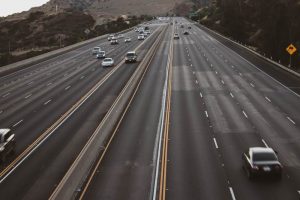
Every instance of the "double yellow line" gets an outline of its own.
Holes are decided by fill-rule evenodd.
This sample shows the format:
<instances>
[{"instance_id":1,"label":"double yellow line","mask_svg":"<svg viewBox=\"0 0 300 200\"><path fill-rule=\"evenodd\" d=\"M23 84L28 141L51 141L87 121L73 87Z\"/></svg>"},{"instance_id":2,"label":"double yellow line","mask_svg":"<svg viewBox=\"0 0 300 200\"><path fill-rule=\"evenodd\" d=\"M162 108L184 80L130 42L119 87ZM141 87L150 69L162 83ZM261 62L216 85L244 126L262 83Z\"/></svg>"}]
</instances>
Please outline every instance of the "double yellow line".
<instances>
[{"instance_id":1,"label":"double yellow line","mask_svg":"<svg viewBox=\"0 0 300 200\"><path fill-rule=\"evenodd\" d=\"M168 79L167 94L166 103L166 107L164 124L163 141L163 145L161 163L161 172L160 183L159 196L159 200L165 200L166 194L166 184L167 172L168 152L168 146L169 132L170 116L171 104L172 84L172 76L173 56L173 45L174 25L172 28L171 42L169 52L167 68L168 66L168 75L169 73Z\"/></svg>"}]
</instances>

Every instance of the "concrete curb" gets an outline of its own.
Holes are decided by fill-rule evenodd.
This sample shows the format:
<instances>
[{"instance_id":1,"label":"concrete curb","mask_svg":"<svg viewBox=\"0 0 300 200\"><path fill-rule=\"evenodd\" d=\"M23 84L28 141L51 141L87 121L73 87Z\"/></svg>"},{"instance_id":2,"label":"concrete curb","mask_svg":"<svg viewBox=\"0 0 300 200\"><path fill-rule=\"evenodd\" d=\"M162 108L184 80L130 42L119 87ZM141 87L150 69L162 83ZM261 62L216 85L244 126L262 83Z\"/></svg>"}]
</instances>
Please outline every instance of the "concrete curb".
<instances>
[{"instance_id":1,"label":"concrete curb","mask_svg":"<svg viewBox=\"0 0 300 200\"><path fill-rule=\"evenodd\" d=\"M69 46L52 51L30 58L14 63L4 66L0 67L0 76L6 75L8 74L19 70L39 63L45 61L50 60L50 59L67 52L74 50L83 46L105 38L110 34L106 34L91 39L74 44ZM133 27L130 28L119 32L117 33L123 33L129 31L133 29Z\"/></svg>"},{"instance_id":2,"label":"concrete curb","mask_svg":"<svg viewBox=\"0 0 300 200\"><path fill-rule=\"evenodd\" d=\"M128 82L115 101L112 106L91 137L68 171L62 180L49 199L60 199L64 200L69 199L75 199L77 195L81 192L80 190L90 171L92 166L93 166L101 152L105 149L105 145L106 145L110 137L109 137L115 128L118 122L127 106L128 102L132 96L140 80L149 60L154 52L156 47L159 43L157 39L145 57L149 59L144 59L139 66L135 71Z\"/></svg>"},{"instance_id":3,"label":"concrete curb","mask_svg":"<svg viewBox=\"0 0 300 200\"><path fill-rule=\"evenodd\" d=\"M249 51L259 57L267 61L284 70L291 73L296 76L300 78L300 73L297 72L288 68L287 67L280 64L262 55L248 47L241 44L215 31L206 27L205 26L200 24L196 24L196 26L200 26L202 28L206 29L206 30L211 32L221 37L226 40L231 42Z\"/></svg>"}]
</instances>

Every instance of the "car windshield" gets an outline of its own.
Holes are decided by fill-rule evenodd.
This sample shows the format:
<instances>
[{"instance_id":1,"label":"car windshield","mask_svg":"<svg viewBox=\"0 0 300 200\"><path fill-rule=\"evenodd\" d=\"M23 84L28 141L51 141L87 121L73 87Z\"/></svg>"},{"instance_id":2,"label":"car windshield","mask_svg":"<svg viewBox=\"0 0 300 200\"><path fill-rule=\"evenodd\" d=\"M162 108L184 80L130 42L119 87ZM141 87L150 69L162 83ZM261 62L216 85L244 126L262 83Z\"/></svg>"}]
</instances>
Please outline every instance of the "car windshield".
<instances>
[{"instance_id":1,"label":"car windshield","mask_svg":"<svg viewBox=\"0 0 300 200\"><path fill-rule=\"evenodd\" d=\"M260 153L254 153L253 155L253 159L254 163L256 161L277 161L277 159L274 153L270 152L264 152Z\"/></svg>"},{"instance_id":2,"label":"car windshield","mask_svg":"<svg viewBox=\"0 0 300 200\"><path fill-rule=\"evenodd\" d=\"M102 61L107 62L109 62L113 60L111 58L107 58Z\"/></svg>"},{"instance_id":3,"label":"car windshield","mask_svg":"<svg viewBox=\"0 0 300 200\"><path fill-rule=\"evenodd\" d=\"M135 56L135 54L133 53L127 53L127 56L130 57Z\"/></svg>"}]
</instances>

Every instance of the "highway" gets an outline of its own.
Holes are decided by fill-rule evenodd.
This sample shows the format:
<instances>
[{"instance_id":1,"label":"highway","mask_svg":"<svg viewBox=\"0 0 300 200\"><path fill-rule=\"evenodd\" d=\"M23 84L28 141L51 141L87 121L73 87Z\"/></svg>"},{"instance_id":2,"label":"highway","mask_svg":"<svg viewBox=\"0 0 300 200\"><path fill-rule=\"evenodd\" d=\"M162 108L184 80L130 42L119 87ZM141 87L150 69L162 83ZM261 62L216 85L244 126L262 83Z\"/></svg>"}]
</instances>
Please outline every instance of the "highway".
<instances>
[{"instance_id":1,"label":"highway","mask_svg":"<svg viewBox=\"0 0 300 200\"><path fill-rule=\"evenodd\" d=\"M145 41L137 40L137 33L132 29L123 34L132 38L132 42L124 43L122 38L119 45L110 45L106 38L97 41L29 67L0 77L0 120L1 128L11 128L16 137L17 144L16 153L0 165L0 191L1 199L53 199L53 193L62 183L64 178L99 125L106 117L126 85L140 66L146 65L137 85L129 86L134 91L127 101L127 105L123 112L115 114L118 122L111 131L108 142L103 145L103 149L78 187L73 193L72 199L173 200L193 199L216 200L265 200L300 199L300 126L299 78L284 71L206 29L183 18L175 17L166 23L154 19L149 26L152 33ZM273 147L278 153L279 159L283 166L283 180L276 181L265 178L249 181L242 167L242 153L252 146ZM115 60L115 67L103 68L91 52L92 48L99 45ZM138 63L125 64L123 59L126 52L136 50L138 54ZM173 39L174 32L179 34L179 39ZM184 35L186 29L190 34Z\"/></svg>"}]
</instances>

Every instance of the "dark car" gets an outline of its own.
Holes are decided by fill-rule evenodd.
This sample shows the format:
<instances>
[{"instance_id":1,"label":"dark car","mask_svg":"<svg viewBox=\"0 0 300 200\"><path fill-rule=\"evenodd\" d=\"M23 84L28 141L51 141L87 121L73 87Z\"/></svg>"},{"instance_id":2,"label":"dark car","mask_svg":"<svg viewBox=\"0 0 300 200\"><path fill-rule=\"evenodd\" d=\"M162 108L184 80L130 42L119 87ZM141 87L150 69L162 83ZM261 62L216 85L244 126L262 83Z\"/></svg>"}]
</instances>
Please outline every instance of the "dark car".
<instances>
[{"instance_id":1,"label":"dark car","mask_svg":"<svg viewBox=\"0 0 300 200\"><path fill-rule=\"evenodd\" d=\"M282 166L278 160L278 158L275 152L272 148L266 147L250 147L248 151L243 154L243 168L244 168L249 179L252 179L259 176L272 176L278 179L281 179L282 173Z\"/></svg>"},{"instance_id":2,"label":"dark car","mask_svg":"<svg viewBox=\"0 0 300 200\"><path fill-rule=\"evenodd\" d=\"M191 29L191 26L188 26L188 29Z\"/></svg>"},{"instance_id":3,"label":"dark car","mask_svg":"<svg viewBox=\"0 0 300 200\"><path fill-rule=\"evenodd\" d=\"M183 35L184 34L185 35L189 35L189 32L188 31L184 31Z\"/></svg>"}]
</instances>

